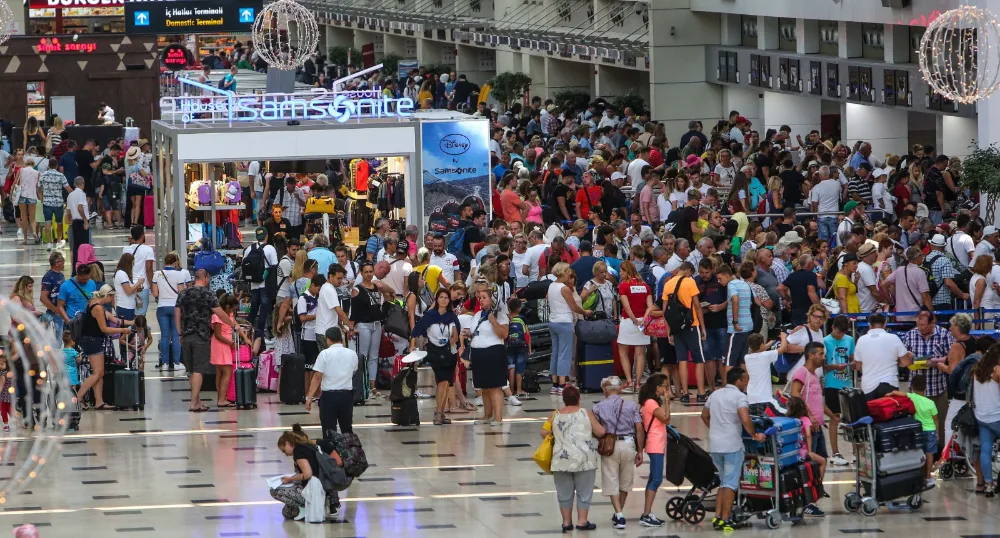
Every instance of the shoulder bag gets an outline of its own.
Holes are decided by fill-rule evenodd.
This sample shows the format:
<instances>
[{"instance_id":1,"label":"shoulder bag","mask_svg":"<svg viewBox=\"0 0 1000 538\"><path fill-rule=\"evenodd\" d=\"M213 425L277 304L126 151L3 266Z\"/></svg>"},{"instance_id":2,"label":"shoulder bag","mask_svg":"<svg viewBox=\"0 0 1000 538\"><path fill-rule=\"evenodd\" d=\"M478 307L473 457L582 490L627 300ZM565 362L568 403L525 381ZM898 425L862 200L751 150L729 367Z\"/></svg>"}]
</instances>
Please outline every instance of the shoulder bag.
<instances>
[{"instance_id":1,"label":"shoulder bag","mask_svg":"<svg viewBox=\"0 0 1000 538\"><path fill-rule=\"evenodd\" d=\"M610 456L614 454L615 445L617 441L617 434L610 431L610 425L606 425L606 434L599 439L598 450L598 454L602 456ZM624 399L622 399L620 404L615 423L615 427L618 423L624 406Z\"/></svg>"},{"instance_id":2,"label":"shoulder bag","mask_svg":"<svg viewBox=\"0 0 1000 538\"><path fill-rule=\"evenodd\" d=\"M952 430L971 437L977 435L979 426L974 412L975 408L974 397L974 384L975 386L974 372L970 370L969 375L974 377L970 381L967 392L966 402L959 410L953 420L952 425Z\"/></svg>"},{"instance_id":3,"label":"shoulder bag","mask_svg":"<svg viewBox=\"0 0 1000 538\"><path fill-rule=\"evenodd\" d=\"M533 455L533 459L542 471L546 473L551 473L551 468L554 446L554 437L552 431L554 418L558 410L543 424L543 430L550 432L544 439Z\"/></svg>"}]
</instances>

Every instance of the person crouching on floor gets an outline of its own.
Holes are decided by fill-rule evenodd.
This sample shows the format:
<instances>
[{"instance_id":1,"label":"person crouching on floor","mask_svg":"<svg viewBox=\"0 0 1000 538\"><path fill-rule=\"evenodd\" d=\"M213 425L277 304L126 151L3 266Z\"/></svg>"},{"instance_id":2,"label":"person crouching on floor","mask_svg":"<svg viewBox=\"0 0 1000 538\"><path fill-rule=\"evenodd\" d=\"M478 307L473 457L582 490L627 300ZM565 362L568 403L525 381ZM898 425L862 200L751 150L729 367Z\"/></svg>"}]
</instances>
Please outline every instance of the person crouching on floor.
<instances>
[{"instance_id":1,"label":"person crouching on floor","mask_svg":"<svg viewBox=\"0 0 1000 538\"><path fill-rule=\"evenodd\" d=\"M277 446L284 454L293 458L293 463L296 474L281 478L283 486L269 489L270 496L283 503L282 514L285 519L304 520L306 501L303 491L318 469L317 446L342 466L343 462L331 441L323 440L310 440L299 424L294 424L291 431L284 432L278 439ZM326 519L332 519L336 517L340 507L339 497L335 491L327 494Z\"/></svg>"}]
</instances>

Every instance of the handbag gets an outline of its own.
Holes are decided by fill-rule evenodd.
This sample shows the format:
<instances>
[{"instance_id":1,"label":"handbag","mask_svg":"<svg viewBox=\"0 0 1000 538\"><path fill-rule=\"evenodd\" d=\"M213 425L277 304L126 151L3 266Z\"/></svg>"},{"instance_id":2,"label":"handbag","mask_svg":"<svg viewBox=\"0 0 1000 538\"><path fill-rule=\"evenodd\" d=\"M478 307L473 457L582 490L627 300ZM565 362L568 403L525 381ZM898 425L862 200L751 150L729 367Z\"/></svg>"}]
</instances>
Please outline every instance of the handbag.
<instances>
[{"instance_id":1,"label":"handbag","mask_svg":"<svg viewBox=\"0 0 1000 538\"><path fill-rule=\"evenodd\" d=\"M663 316L657 317L647 315L643 321L643 334L655 338L668 338L666 319Z\"/></svg>"},{"instance_id":2,"label":"handbag","mask_svg":"<svg viewBox=\"0 0 1000 538\"><path fill-rule=\"evenodd\" d=\"M554 437L551 432L552 430L552 423L555 413L544 423L543 430L550 432L543 440L533 455L533 459L540 469L546 473L551 473L551 465L553 456L554 444Z\"/></svg>"},{"instance_id":3,"label":"handbag","mask_svg":"<svg viewBox=\"0 0 1000 538\"><path fill-rule=\"evenodd\" d=\"M612 319L584 319L576 322L576 332L579 341L585 344L608 344L615 340L618 332L617 327Z\"/></svg>"},{"instance_id":4,"label":"handbag","mask_svg":"<svg viewBox=\"0 0 1000 538\"><path fill-rule=\"evenodd\" d=\"M606 431L605 435L600 438L598 446L598 454L602 456L610 456L614 454L615 445L617 441L617 434L607 431ZM615 423L617 425L623 409L624 403L624 399L622 399Z\"/></svg>"},{"instance_id":5,"label":"handbag","mask_svg":"<svg viewBox=\"0 0 1000 538\"><path fill-rule=\"evenodd\" d=\"M974 410L975 406L973 395L974 389L974 382L970 382L967 394L967 401L958 411L952 422L952 430L971 437L978 435L978 421L975 416Z\"/></svg>"},{"instance_id":6,"label":"handbag","mask_svg":"<svg viewBox=\"0 0 1000 538\"><path fill-rule=\"evenodd\" d=\"M393 334L408 340L410 333L408 316L403 307L395 303L391 303L388 307L388 311L386 319L383 325L384 331L390 334Z\"/></svg>"}]
</instances>

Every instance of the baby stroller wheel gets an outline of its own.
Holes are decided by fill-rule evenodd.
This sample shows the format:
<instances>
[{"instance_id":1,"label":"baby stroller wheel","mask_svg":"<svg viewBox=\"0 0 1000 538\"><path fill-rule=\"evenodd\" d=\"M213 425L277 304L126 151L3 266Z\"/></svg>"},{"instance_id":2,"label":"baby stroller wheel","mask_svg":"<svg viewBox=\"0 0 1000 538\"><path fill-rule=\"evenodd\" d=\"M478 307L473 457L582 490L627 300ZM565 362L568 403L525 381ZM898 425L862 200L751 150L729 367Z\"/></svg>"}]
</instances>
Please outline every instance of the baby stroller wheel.
<instances>
[{"instance_id":1,"label":"baby stroller wheel","mask_svg":"<svg viewBox=\"0 0 1000 538\"><path fill-rule=\"evenodd\" d=\"M688 502L683 509L683 520L691 525L698 524L704 520L706 513L703 503L698 502Z\"/></svg>"},{"instance_id":2,"label":"baby stroller wheel","mask_svg":"<svg viewBox=\"0 0 1000 538\"><path fill-rule=\"evenodd\" d=\"M949 480L953 478L955 474L955 469L951 463L943 463L939 469L939 474L941 479L945 480Z\"/></svg>"},{"instance_id":3,"label":"baby stroller wheel","mask_svg":"<svg viewBox=\"0 0 1000 538\"><path fill-rule=\"evenodd\" d=\"M957 462L954 467L954 475L963 477L968 476L970 470L968 464L965 462Z\"/></svg>"},{"instance_id":4,"label":"baby stroller wheel","mask_svg":"<svg viewBox=\"0 0 1000 538\"><path fill-rule=\"evenodd\" d=\"M668 517L676 521L682 519L684 506L686 501L683 497L671 497L666 504L665 512Z\"/></svg>"}]
</instances>

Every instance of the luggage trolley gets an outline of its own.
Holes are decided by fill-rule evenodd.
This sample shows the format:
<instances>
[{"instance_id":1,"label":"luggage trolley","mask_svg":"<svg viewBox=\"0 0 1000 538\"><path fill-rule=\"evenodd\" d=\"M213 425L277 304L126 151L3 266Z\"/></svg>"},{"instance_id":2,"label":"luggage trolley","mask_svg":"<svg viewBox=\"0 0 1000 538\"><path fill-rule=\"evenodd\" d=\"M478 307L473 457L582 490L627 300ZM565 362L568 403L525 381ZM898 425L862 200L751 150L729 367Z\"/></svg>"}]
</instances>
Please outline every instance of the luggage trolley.
<instances>
[{"instance_id":1,"label":"luggage trolley","mask_svg":"<svg viewBox=\"0 0 1000 538\"><path fill-rule=\"evenodd\" d=\"M875 434L872 417L864 417L855 422L843 426L845 435L855 446L857 462L855 473L855 491L845 494L844 507L850 513L860 512L869 517L877 514L879 506L886 506L892 508L908 508L915 511L920 509L923 502L921 494L925 489L924 476L921 471L917 479L913 480L912 493L887 498L881 494L879 488L879 466L880 460L877 454L875 443ZM905 503L895 501L906 497Z\"/></svg>"},{"instance_id":2,"label":"luggage trolley","mask_svg":"<svg viewBox=\"0 0 1000 538\"><path fill-rule=\"evenodd\" d=\"M772 426L763 432L766 437L765 446L771 455L760 455L747 452L745 456L736 503L733 514L733 520L738 523L746 522L753 516L764 520L767 528L773 530L778 528L783 520L796 524L803 519L805 504L797 505L789 499L783 499L783 477L781 466L781 447L778 442L779 429Z\"/></svg>"}]
</instances>

